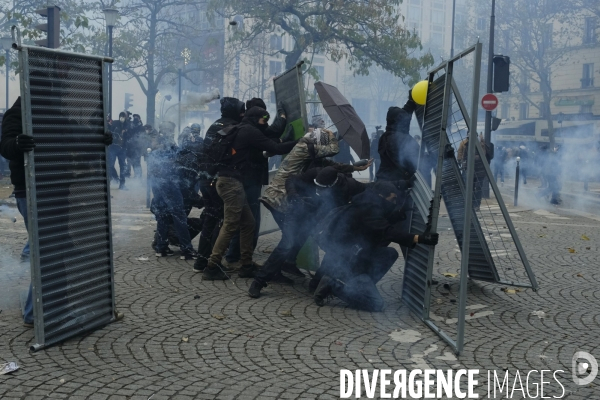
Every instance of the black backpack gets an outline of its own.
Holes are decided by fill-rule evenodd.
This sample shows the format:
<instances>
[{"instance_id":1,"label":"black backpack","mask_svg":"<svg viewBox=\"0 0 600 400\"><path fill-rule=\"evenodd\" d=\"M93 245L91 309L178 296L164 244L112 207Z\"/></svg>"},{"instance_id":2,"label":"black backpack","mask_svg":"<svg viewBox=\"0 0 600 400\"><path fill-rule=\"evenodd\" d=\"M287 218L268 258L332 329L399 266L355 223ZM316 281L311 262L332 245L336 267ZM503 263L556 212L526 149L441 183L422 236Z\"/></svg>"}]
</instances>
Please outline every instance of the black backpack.
<instances>
[{"instance_id":1,"label":"black backpack","mask_svg":"<svg viewBox=\"0 0 600 400\"><path fill-rule=\"evenodd\" d=\"M215 175L225 166L229 165L235 153L235 149L233 148L233 144L237 136L239 129L238 125L230 125L220 130L216 136L212 141L205 149L205 161L207 164L207 172L211 175Z\"/></svg>"}]
</instances>

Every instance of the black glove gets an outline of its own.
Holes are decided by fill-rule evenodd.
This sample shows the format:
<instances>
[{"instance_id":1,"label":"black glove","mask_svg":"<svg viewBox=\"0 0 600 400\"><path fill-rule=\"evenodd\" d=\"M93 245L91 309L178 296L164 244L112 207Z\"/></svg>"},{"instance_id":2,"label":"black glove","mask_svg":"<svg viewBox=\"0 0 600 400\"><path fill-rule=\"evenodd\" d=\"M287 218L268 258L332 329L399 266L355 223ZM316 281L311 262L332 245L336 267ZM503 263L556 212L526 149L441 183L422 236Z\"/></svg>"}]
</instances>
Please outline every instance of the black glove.
<instances>
[{"instance_id":1,"label":"black glove","mask_svg":"<svg viewBox=\"0 0 600 400\"><path fill-rule=\"evenodd\" d=\"M113 142L113 137L112 133L108 132L105 132L103 136L103 143L108 146L109 144L110 146Z\"/></svg>"},{"instance_id":2,"label":"black glove","mask_svg":"<svg viewBox=\"0 0 600 400\"><path fill-rule=\"evenodd\" d=\"M419 235L418 240L418 244L430 245L434 246L438 244L439 238L439 234L437 233L426 233L428 234Z\"/></svg>"},{"instance_id":3,"label":"black glove","mask_svg":"<svg viewBox=\"0 0 600 400\"><path fill-rule=\"evenodd\" d=\"M408 98L410 101L414 101L412 97L412 89L410 89L408 93Z\"/></svg>"},{"instance_id":4,"label":"black glove","mask_svg":"<svg viewBox=\"0 0 600 400\"><path fill-rule=\"evenodd\" d=\"M22 134L21 134L16 137L16 145L18 149L24 152L28 152L32 150L36 147L33 137L28 135Z\"/></svg>"},{"instance_id":5,"label":"black glove","mask_svg":"<svg viewBox=\"0 0 600 400\"><path fill-rule=\"evenodd\" d=\"M283 115L287 116L287 113L285 105L283 101L279 101L277 104L278 110L277 109L277 114L278 116L282 114L285 114Z\"/></svg>"},{"instance_id":6,"label":"black glove","mask_svg":"<svg viewBox=\"0 0 600 400\"><path fill-rule=\"evenodd\" d=\"M285 132L281 137L281 142L284 143L288 142L293 141L295 140L294 135L294 131L292 125L288 125L288 126Z\"/></svg>"}]
</instances>

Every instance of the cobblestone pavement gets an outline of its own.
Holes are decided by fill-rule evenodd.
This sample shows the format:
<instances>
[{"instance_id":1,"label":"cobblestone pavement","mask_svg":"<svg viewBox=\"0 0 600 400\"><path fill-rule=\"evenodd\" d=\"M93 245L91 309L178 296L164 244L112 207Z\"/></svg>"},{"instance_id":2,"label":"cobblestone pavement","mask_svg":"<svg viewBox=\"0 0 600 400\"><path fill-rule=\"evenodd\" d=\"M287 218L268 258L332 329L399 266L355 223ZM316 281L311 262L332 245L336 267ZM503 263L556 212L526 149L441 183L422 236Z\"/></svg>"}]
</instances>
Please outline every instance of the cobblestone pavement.
<instances>
[{"instance_id":1,"label":"cobblestone pavement","mask_svg":"<svg viewBox=\"0 0 600 400\"><path fill-rule=\"evenodd\" d=\"M42 351L30 354L27 347L33 342L33 331L22 326L18 306L17 291L26 288L28 266L7 260L18 254L26 236L20 219L15 223L0 217L0 250L3 254L0 278L3 311L0 315L0 362L16 361L21 369L9 375L0 376L0 399L74 398L111 399L293 399L339 398L339 369L417 369L479 368L483 378L488 370L528 373L529 369L565 370L559 375L568 399L600 399L600 377L591 386L575 386L571 378L571 358L577 350L587 351L600 359L600 255L600 218L561 210L513 210L514 220L541 290L503 291L503 285L470 281L465 350L458 358L438 336L400 304L402 258L378 285L388 304L381 314L348 309L337 299L318 309L307 291L308 280L296 279L293 286L270 285L259 300L249 299L245 293L251 281L237 278L227 282L203 282L192 270L192 264L174 257L156 259L149 247L154 228L151 216L141 205L141 200L115 193L114 230L117 308L126 315L124 320ZM441 218L441 237L434 274L435 285L431 311L439 326L454 336L458 282L459 252L446 218ZM264 261L280 236L276 233L261 237L256 253L257 262ZM545 396L561 396L560 387L555 384L546 389ZM477 391L484 398L488 387L480 386ZM511 398L524 398L519 390Z\"/></svg>"}]
</instances>

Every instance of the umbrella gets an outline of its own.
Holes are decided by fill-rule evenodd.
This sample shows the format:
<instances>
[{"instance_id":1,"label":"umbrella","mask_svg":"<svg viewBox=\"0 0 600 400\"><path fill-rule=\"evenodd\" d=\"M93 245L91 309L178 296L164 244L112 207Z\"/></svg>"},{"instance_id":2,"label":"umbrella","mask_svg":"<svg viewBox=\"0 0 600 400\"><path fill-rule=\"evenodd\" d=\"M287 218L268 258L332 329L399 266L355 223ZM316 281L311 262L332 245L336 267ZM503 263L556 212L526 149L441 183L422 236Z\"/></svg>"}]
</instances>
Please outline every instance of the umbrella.
<instances>
[{"instance_id":1,"label":"umbrella","mask_svg":"<svg viewBox=\"0 0 600 400\"><path fill-rule=\"evenodd\" d=\"M315 87L321 100L323 107L338 129L339 137L344 139L357 154L362 159L368 159L370 156L370 141L364 124L357 114L354 108L336 87L322 82L316 82Z\"/></svg>"}]
</instances>

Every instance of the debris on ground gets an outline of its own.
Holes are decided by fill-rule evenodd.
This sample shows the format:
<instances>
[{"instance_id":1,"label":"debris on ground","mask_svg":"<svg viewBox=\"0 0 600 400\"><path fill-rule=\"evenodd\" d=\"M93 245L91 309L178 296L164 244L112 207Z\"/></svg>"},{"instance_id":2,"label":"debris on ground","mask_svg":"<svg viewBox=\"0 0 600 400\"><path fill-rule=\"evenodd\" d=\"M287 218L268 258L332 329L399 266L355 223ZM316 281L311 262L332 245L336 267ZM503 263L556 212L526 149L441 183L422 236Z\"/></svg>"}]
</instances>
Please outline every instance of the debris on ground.
<instances>
[{"instance_id":1,"label":"debris on ground","mask_svg":"<svg viewBox=\"0 0 600 400\"><path fill-rule=\"evenodd\" d=\"M576 250L574 248L570 247L566 249L570 252L568 253L576 253Z\"/></svg>"},{"instance_id":2,"label":"debris on ground","mask_svg":"<svg viewBox=\"0 0 600 400\"><path fill-rule=\"evenodd\" d=\"M194 299L200 299L200 295L196 295L195 294Z\"/></svg>"},{"instance_id":3,"label":"debris on ground","mask_svg":"<svg viewBox=\"0 0 600 400\"><path fill-rule=\"evenodd\" d=\"M534 311L530 314L537 316L538 316L539 319L543 319L545 316L545 312L543 311Z\"/></svg>"},{"instance_id":4,"label":"debris on ground","mask_svg":"<svg viewBox=\"0 0 600 400\"><path fill-rule=\"evenodd\" d=\"M458 274L458 273L445 272L441 274L446 277L453 278L459 275Z\"/></svg>"},{"instance_id":5,"label":"debris on ground","mask_svg":"<svg viewBox=\"0 0 600 400\"><path fill-rule=\"evenodd\" d=\"M12 372L17 370L19 367L16 362L10 362L6 363L0 364L0 375L4 375Z\"/></svg>"},{"instance_id":6,"label":"debris on ground","mask_svg":"<svg viewBox=\"0 0 600 400\"><path fill-rule=\"evenodd\" d=\"M522 289L511 289L504 287L500 290L508 294L515 294L522 291Z\"/></svg>"},{"instance_id":7,"label":"debris on ground","mask_svg":"<svg viewBox=\"0 0 600 400\"><path fill-rule=\"evenodd\" d=\"M225 316L220 314L212 314L212 317L218 320L222 320L225 319Z\"/></svg>"},{"instance_id":8,"label":"debris on ground","mask_svg":"<svg viewBox=\"0 0 600 400\"><path fill-rule=\"evenodd\" d=\"M281 316L286 317L291 317L292 315L292 314L291 310L286 310L281 312Z\"/></svg>"},{"instance_id":9,"label":"debris on ground","mask_svg":"<svg viewBox=\"0 0 600 400\"><path fill-rule=\"evenodd\" d=\"M150 259L147 257L139 257L135 259L138 261L147 261Z\"/></svg>"},{"instance_id":10,"label":"debris on ground","mask_svg":"<svg viewBox=\"0 0 600 400\"><path fill-rule=\"evenodd\" d=\"M586 241L590 241L590 239L587 235L583 234L582 236L581 234L581 239Z\"/></svg>"},{"instance_id":11,"label":"debris on ground","mask_svg":"<svg viewBox=\"0 0 600 400\"><path fill-rule=\"evenodd\" d=\"M189 337L187 336L183 336L182 339L182 341L187 343L189 341Z\"/></svg>"},{"instance_id":12,"label":"debris on ground","mask_svg":"<svg viewBox=\"0 0 600 400\"><path fill-rule=\"evenodd\" d=\"M579 277L583 277L583 275L579 273L575 276Z\"/></svg>"}]
</instances>

